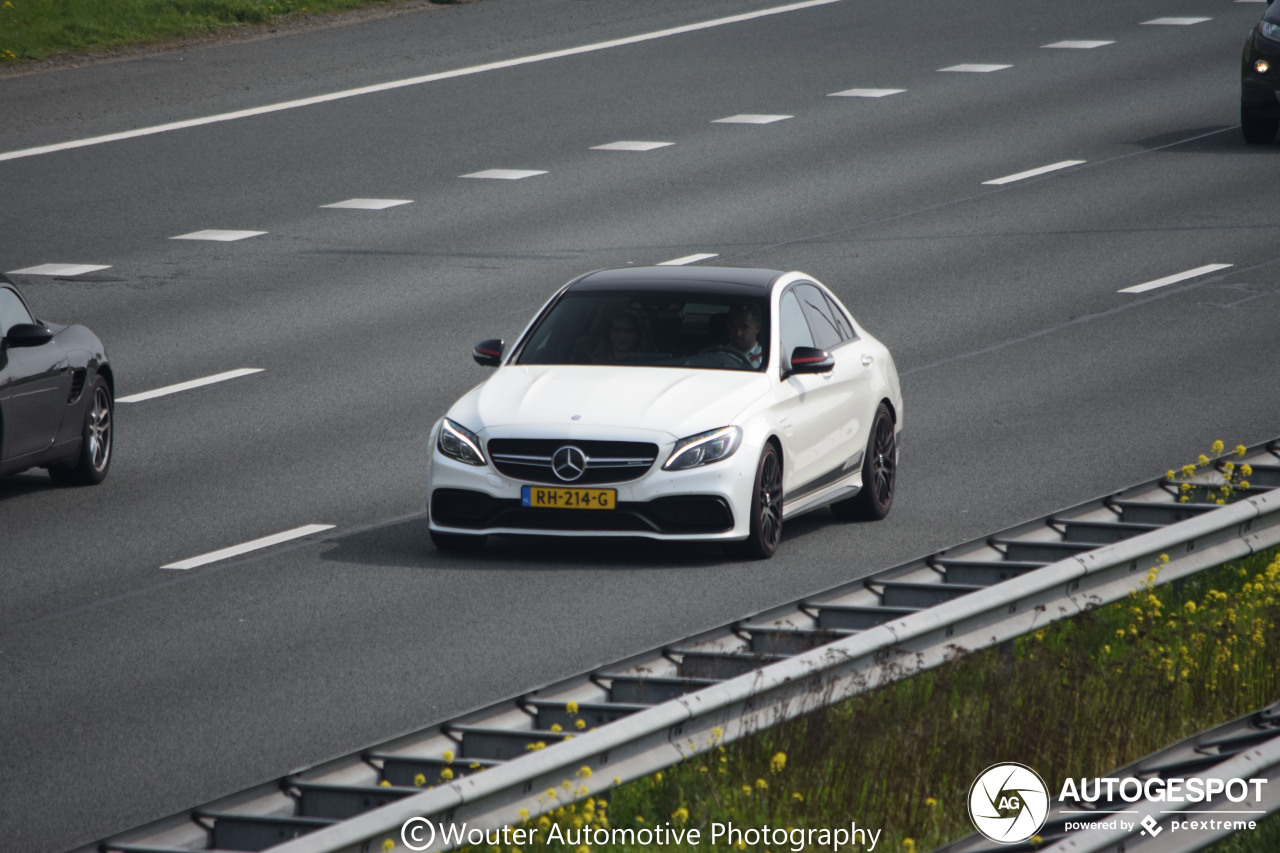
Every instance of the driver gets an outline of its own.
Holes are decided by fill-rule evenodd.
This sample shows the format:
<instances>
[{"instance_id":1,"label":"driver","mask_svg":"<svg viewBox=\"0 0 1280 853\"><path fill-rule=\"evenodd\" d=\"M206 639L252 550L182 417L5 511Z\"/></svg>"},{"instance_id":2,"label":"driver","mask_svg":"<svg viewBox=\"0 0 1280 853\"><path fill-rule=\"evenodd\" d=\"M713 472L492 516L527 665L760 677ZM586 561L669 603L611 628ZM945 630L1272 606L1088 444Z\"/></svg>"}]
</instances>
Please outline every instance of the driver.
<instances>
[{"instance_id":1,"label":"driver","mask_svg":"<svg viewBox=\"0 0 1280 853\"><path fill-rule=\"evenodd\" d=\"M763 350L758 340L758 336L762 325L762 313L758 305L748 303L731 306L727 318L727 334L728 344L736 350L742 353L751 364L753 369L759 369L763 359Z\"/></svg>"}]
</instances>

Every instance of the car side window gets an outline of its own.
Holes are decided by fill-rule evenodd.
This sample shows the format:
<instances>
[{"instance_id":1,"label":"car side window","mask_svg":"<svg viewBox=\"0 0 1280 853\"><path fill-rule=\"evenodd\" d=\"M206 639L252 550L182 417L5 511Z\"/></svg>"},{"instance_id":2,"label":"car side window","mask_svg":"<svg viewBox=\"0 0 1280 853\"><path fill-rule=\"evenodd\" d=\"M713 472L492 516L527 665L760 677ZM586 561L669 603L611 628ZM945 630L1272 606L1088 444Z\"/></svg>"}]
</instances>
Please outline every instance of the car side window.
<instances>
[{"instance_id":1,"label":"car side window","mask_svg":"<svg viewBox=\"0 0 1280 853\"><path fill-rule=\"evenodd\" d=\"M858 336L851 323L848 317L844 312L834 301L830 296L826 296L827 302L830 309L830 314L833 319L840 334L842 342L846 341L857 340Z\"/></svg>"},{"instance_id":2,"label":"car side window","mask_svg":"<svg viewBox=\"0 0 1280 853\"><path fill-rule=\"evenodd\" d=\"M811 331L815 346L828 350L837 346L846 339L841 333L825 297L815 286L801 283L793 289L799 300Z\"/></svg>"},{"instance_id":3,"label":"car side window","mask_svg":"<svg viewBox=\"0 0 1280 853\"><path fill-rule=\"evenodd\" d=\"M784 293L780 301L779 326L783 360L787 364L793 350L799 346L815 347L813 337L795 290L791 289Z\"/></svg>"},{"instance_id":4,"label":"car side window","mask_svg":"<svg viewBox=\"0 0 1280 853\"><path fill-rule=\"evenodd\" d=\"M33 323L32 318L20 298L12 291L6 288L0 287L0 335L7 334L8 330L14 325L22 323Z\"/></svg>"}]
</instances>

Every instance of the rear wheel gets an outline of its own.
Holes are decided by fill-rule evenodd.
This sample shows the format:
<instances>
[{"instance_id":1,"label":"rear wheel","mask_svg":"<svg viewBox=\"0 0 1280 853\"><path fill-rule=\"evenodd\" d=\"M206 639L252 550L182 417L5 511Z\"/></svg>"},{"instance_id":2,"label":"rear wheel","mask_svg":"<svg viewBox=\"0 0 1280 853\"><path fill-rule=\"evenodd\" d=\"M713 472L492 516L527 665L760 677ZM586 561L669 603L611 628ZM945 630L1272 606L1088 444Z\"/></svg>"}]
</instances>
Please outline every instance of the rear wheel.
<instances>
[{"instance_id":1,"label":"rear wheel","mask_svg":"<svg viewBox=\"0 0 1280 853\"><path fill-rule=\"evenodd\" d=\"M852 498L833 504L832 511L839 518L845 520L880 520L887 516L891 508L896 490L897 448L894 422L887 406L882 402L876 411L864 456L862 470L862 489Z\"/></svg>"},{"instance_id":2,"label":"rear wheel","mask_svg":"<svg viewBox=\"0 0 1280 853\"><path fill-rule=\"evenodd\" d=\"M1262 115L1254 112L1242 105L1241 112L1241 128L1245 141L1249 144L1267 144L1275 141L1277 133L1280 128L1280 116Z\"/></svg>"},{"instance_id":3,"label":"rear wheel","mask_svg":"<svg viewBox=\"0 0 1280 853\"><path fill-rule=\"evenodd\" d=\"M730 550L736 556L743 559L766 559L772 557L780 543L782 531L782 461L775 446L771 443L766 445L758 464L754 482L750 512L750 530L747 540L731 544Z\"/></svg>"},{"instance_id":4,"label":"rear wheel","mask_svg":"<svg viewBox=\"0 0 1280 853\"><path fill-rule=\"evenodd\" d=\"M113 445L113 395L105 379L97 375L89 391L89 403L82 428L82 442L77 456L70 461L50 466L48 470L53 480L61 484L74 485L92 485L102 482L106 476L110 465Z\"/></svg>"}]
</instances>

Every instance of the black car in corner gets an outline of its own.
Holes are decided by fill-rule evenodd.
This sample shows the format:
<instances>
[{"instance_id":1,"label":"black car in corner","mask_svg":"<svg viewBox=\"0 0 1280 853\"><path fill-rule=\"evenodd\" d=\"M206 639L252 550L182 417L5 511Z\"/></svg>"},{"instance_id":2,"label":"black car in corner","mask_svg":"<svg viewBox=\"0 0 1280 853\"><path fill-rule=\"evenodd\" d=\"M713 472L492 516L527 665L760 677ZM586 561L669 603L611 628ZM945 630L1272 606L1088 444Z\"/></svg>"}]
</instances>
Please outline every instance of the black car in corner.
<instances>
[{"instance_id":1,"label":"black car in corner","mask_svg":"<svg viewBox=\"0 0 1280 853\"><path fill-rule=\"evenodd\" d=\"M1262 20L1252 31L1245 45L1242 60L1241 122L1243 136L1249 144L1273 143L1280 128L1280 38L1280 2L1273 1L1269 5Z\"/></svg>"},{"instance_id":2,"label":"black car in corner","mask_svg":"<svg viewBox=\"0 0 1280 853\"><path fill-rule=\"evenodd\" d=\"M36 319L12 281L0 274L0 476L44 466L57 483L92 485L104 480L111 462L113 436L114 380L101 340L84 326L46 324Z\"/></svg>"}]
</instances>

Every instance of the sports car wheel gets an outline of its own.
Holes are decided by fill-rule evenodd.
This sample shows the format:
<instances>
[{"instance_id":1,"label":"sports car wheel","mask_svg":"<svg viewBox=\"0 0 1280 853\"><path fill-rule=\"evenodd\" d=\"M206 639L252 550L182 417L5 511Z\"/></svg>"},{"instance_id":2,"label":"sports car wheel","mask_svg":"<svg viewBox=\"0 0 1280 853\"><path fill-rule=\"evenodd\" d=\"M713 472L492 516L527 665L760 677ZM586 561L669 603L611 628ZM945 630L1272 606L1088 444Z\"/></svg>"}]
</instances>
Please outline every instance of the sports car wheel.
<instances>
[{"instance_id":1,"label":"sports car wheel","mask_svg":"<svg viewBox=\"0 0 1280 853\"><path fill-rule=\"evenodd\" d=\"M486 543L487 535L476 535L458 534L430 531L430 538L437 549L444 551L471 551L480 549Z\"/></svg>"},{"instance_id":2,"label":"sports car wheel","mask_svg":"<svg viewBox=\"0 0 1280 853\"><path fill-rule=\"evenodd\" d=\"M97 376L89 390L90 400L82 430L82 441L78 454L73 460L48 467L49 472L54 481L62 484L91 485L102 482L105 478L111 462L113 442L113 397L109 386L103 377Z\"/></svg>"},{"instance_id":3,"label":"sports car wheel","mask_svg":"<svg viewBox=\"0 0 1280 853\"><path fill-rule=\"evenodd\" d=\"M1248 144L1265 144L1274 142L1280 126L1280 117L1257 114L1242 106L1241 113L1241 127L1243 136Z\"/></svg>"},{"instance_id":4,"label":"sports car wheel","mask_svg":"<svg viewBox=\"0 0 1280 853\"><path fill-rule=\"evenodd\" d=\"M755 477L751 505L750 534L744 542L732 543L731 549L736 556L745 559L766 559L773 556L781 540L783 499L782 486L782 462L774 445L766 444L758 465Z\"/></svg>"},{"instance_id":5,"label":"sports car wheel","mask_svg":"<svg viewBox=\"0 0 1280 853\"><path fill-rule=\"evenodd\" d=\"M831 505L832 511L839 518L845 520L879 520L887 516L892 505L896 486L897 450L893 419L886 405L882 403L876 411L863 461L862 472L863 487L855 497Z\"/></svg>"}]
</instances>

